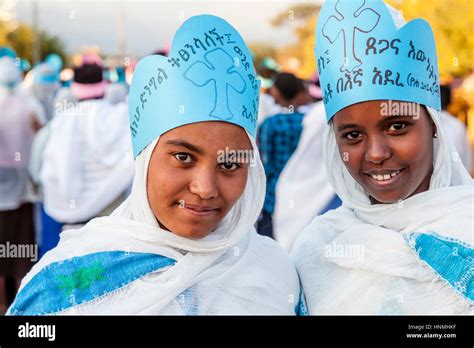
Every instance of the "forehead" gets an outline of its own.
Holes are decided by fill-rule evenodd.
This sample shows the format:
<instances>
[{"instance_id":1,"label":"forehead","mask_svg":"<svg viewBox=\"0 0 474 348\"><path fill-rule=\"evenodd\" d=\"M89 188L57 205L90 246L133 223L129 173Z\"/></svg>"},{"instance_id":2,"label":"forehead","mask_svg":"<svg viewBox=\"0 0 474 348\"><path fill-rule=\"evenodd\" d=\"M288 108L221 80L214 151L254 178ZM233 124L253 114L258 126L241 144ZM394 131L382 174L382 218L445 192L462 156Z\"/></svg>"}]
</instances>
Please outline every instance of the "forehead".
<instances>
[{"instance_id":1,"label":"forehead","mask_svg":"<svg viewBox=\"0 0 474 348\"><path fill-rule=\"evenodd\" d=\"M164 140L178 139L186 140L197 145L205 145L208 147L215 145L221 146L221 145L247 147L251 146L247 133L242 127L234 124L222 121L206 121L204 122L198 122L185 125L172 129L163 134L160 138Z\"/></svg>"},{"instance_id":2,"label":"forehead","mask_svg":"<svg viewBox=\"0 0 474 348\"><path fill-rule=\"evenodd\" d=\"M351 105L337 112L333 118L334 124L337 125L350 122L355 124L366 125L374 124L387 121L394 117L409 117L416 120L421 119L428 119L425 117L418 117L427 114L424 107L419 104L410 102L394 100L371 100Z\"/></svg>"}]
</instances>

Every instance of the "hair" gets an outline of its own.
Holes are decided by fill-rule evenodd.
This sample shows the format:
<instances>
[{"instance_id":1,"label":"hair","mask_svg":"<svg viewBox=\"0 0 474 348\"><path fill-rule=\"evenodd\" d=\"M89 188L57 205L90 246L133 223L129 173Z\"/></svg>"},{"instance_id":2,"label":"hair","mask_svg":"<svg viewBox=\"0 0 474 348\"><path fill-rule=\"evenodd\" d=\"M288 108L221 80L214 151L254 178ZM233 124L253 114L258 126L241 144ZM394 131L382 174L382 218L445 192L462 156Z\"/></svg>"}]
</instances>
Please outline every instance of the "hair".
<instances>
[{"instance_id":1,"label":"hair","mask_svg":"<svg viewBox=\"0 0 474 348\"><path fill-rule=\"evenodd\" d=\"M275 79L274 86L281 94L285 100L290 101L299 93L305 89L304 82L293 74L289 73L279 73Z\"/></svg>"},{"instance_id":2,"label":"hair","mask_svg":"<svg viewBox=\"0 0 474 348\"><path fill-rule=\"evenodd\" d=\"M74 82L85 84L92 84L100 82L103 80L103 71L101 67L97 64L85 64L81 66L74 69Z\"/></svg>"},{"instance_id":3,"label":"hair","mask_svg":"<svg viewBox=\"0 0 474 348\"><path fill-rule=\"evenodd\" d=\"M451 102L451 88L447 85L441 85L440 87L441 107L443 110L446 109Z\"/></svg>"}]
</instances>

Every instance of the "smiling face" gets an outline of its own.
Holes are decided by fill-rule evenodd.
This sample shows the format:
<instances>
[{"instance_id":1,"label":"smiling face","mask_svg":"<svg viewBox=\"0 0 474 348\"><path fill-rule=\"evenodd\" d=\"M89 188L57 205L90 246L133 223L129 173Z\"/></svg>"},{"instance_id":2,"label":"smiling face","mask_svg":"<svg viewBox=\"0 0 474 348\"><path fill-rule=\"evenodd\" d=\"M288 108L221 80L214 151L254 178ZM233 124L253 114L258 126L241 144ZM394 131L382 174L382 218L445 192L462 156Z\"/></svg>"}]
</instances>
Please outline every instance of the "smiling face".
<instances>
[{"instance_id":1,"label":"smiling face","mask_svg":"<svg viewBox=\"0 0 474 348\"><path fill-rule=\"evenodd\" d=\"M349 106L335 114L332 121L341 158L352 177L361 185L370 196L372 203L392 203L409 197L415 194L428 190L433 167L433 137L436 130L431 118L424 107L412 103L393 101L368 101ZM396 113L386 112L388 103ZM400 110L406 110L401 117Z\"/></svg>"},{"instance_id":2,"label":"smiling face","mask_svg":"<svg viewBox=\"0 0 474 348\"><path fill-rule=\"evenodd\" d=\"M240 127L229 123L216 121L189 124L173 129L163 134L160 138L151 157L148 171L147 188L149 202L153 212L161 227L183 237L192 238L202 238L209 234L225 216L240 197L245 189L250 163L222 161L222 152L226 150L243 150L252 151L252 146L245 131Z\"/></svg>"}]
</instances>

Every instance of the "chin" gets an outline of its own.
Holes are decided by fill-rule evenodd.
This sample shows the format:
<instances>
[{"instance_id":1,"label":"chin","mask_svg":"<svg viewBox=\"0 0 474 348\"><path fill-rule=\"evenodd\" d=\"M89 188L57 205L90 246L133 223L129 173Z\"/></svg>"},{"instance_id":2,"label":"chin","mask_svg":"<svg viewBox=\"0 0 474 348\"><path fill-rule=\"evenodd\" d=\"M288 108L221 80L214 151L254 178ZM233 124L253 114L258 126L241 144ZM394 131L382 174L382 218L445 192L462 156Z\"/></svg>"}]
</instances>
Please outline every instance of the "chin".
<instances>
[{"instance_id":1,"label":"chin","mask_svg":"<svg viewBox=\"0 0 474 348\"><path fill-rule=\"evenodd\" d=\"M197 228L196 226L192 226L186 227L184 226L177 229L173 233L182 237L192 239L201 239L207 236L211 231L211 229L203 227L201 228Z\"/></svg>"},{"instance_id":2,"label":"chin","mask_svg":"<svg viewBox=\"0 0 474 348\"><path fill-rule=\"evenodd\" d=\"M405 196L397 194L396 195L386 194L370 194L370 196L378 202L384 204L391 204L396 203L404 199L406 197Z\"/></svg>"},{"instance_id":3,"label":"chin","mask_svg":"<svg viewBox=\"0 0 474 348\"><path fill-rule=\"evenodd\" d=\"M373 196L371 197L377 201L377 204L391 204L396 203L400 200L398 199L375 198Z\"/></svg>"}]
</instances>

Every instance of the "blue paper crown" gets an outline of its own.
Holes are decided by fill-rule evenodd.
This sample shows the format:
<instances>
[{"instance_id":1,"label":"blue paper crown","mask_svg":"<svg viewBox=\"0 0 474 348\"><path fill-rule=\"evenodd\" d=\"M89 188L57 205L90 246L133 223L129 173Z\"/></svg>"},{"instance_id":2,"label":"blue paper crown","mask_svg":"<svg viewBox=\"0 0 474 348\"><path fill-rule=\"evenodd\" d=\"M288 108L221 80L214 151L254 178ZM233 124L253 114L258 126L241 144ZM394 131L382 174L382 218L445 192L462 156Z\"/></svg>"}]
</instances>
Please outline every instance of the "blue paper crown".
<instances>
[{"instance_id":1,"label":"blue paper crown","mask_svg":"<svg viewBox=\"0 0 474 348\"><path fill-rule=\"evenodd\" d=\"M17 56L14 50L9 47L5 46L0 46L0 58L5 56L9 57L16 60Z\"/></svg>"},{"instance_id":2,"label":"blue paper crown","mask_svg":"<svg viewBox=\"0 0 474 348\"><path fill-rule=\"evenodd\" d=\"M201 15L190 18L177 31L168 57L156 55L148 56L139 61L133 76L129 96L129 112L134 156L136 157L146 146L159 136L169 130L185 124L206 121L225 121L241 126L254 136L257 121L260 84L256 76L250 52L240 35L231 25L221 18L209 15Z\"/></svg>"},{"instance_id":3,"label":"blue paper crown","mask_svg":"<svg viewBox=\"0 0 474 348\"><path fill-rule=\"evenodd\" d=\"M33 81L36 83L44 85L49 85L58 83L60 79L60 76L58 72L51 66L47 63L41 63L35 67L34 70L34 76Z\"/></svg>"},{"instance_id":4,"label":"blue paper crown","mask_svg":"<svg viewBox=\"0 0 474 348\"><path fill-rule=\"evenodd\" d=\"M323 6L319 15L316 30L316 39L315 52L328 122L339 110L356 103L371 100L398 100L418 103L440 110L440 95L436 48L433 32L429 24L420 18L411 21L398 30L387 7L382 0L327 0Z\"/></svg>"}]
</instances>

